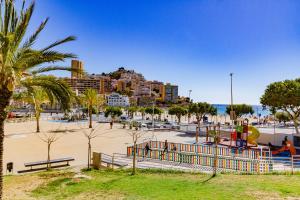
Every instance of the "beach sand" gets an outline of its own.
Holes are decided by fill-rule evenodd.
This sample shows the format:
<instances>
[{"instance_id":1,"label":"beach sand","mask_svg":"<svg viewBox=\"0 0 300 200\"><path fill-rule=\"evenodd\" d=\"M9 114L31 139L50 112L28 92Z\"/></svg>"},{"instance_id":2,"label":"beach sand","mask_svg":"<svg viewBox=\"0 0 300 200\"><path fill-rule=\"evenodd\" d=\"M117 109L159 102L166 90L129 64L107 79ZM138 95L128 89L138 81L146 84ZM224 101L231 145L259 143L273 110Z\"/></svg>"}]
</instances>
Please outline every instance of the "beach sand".
<instances>
[{"instance_id":1,"label":"beach sand","mask_svg":"<svg viewBox=\"0 0 300 200\"><path fill-rule=\"evenodd\" d=\"M71 163L72 166L83 165L87 165L87 155L88 141L83 132L88 130L81 127L87 127L87 123L79 125L76 123L62 123L45 121L41 121L41 133L35 133L36 124L34 120L30 122L10 123L5 124L4 158L4 167L6 171L6 162L14 162L14 173L25 168L24 163L29 162L46 160L47 156L47 144L40 139L46 131L59 129L64 130L65 129L69 131L65 133L58 133L59 138L56 142L52 144L51 151L51 159L67 157L74 157L75 161ZM92 140L92 151L100 152L112 155L114 153L119 153L126 154L126 147L132 143L132 138L129 134L130 132L129 128L123 129L121 124L115 123L113 129L109 129L109 124L104 124L94 123L94 126L98 126L98 131L100 135ZM139 141L139 143L148 140L158 140L163 141L166 139L171 142L192 143L195 141L194 137L188 137L184 134L172 131L164 132L159 132L145 131Z\"/></svg>"}]
</instances>

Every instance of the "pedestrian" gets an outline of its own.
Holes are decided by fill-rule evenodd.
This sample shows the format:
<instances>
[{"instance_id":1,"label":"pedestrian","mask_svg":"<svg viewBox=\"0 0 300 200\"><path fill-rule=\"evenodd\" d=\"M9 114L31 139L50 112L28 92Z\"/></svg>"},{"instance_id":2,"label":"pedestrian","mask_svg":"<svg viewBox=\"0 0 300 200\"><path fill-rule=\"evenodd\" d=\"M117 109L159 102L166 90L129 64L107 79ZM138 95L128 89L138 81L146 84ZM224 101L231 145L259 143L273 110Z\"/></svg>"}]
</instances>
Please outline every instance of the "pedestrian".
<instances>
[{"instance_id":1,"label":"pedestrian","mask_svg":"<svg viewBox=\"0 0 300 200\"><path fill-rule=\"evenodd\" d=\"M145 154L146 158L149 152L150 150L151 152L151 150L148 143L146 143L145 148Z\"/></svg>"},{"instance_id":2,"label":"pedestrian","mask_svg":"<svg viewBox=\"0 0 300 200\"><path fill-rule=\"evenodd\" d=\"M175 144L172 144L172 151L176 152L177 148L176 148Z\"/></svg>"},{"instance_id":3,"label":"pedestrian","mask_svg":"<svg viewBox=\"0 0 300 200\"><path fill-rule=\"evenodd\" d=\"M164 147L164 151L162 152L168 152L168 144L167 140L165 140Z\"/></svg>"}]
</instances>

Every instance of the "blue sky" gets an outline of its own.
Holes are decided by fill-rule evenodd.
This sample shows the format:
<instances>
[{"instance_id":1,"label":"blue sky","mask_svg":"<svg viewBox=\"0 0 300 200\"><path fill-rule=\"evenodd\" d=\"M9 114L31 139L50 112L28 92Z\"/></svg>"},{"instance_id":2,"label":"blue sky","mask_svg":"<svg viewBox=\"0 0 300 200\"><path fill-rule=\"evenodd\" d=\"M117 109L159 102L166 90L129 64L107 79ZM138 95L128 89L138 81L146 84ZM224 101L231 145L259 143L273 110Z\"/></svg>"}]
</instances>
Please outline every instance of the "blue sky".
<instances>
[{"instance_id":1,"label":"blue sky","mask_svg":"<svg viewBox=\"0 0 300 200\"><path fill-rule=\"evenodd\" d=\"M188 96L188 89L192 90L192 98L196 101L206 101L212 103L230 103L230 84L229 73L234 72L234 103L242 103L257 104L267 84L274 81L300 77L300 1L294 0L172 0L151 0L147 1L135 0L37 0L35 13L29 31L33 31L44 17L50 17L49 23L36 46L41 47L59 38L69 35L74 35L78 38L76 42L70 43L58 49L77 54L79 59L84 61L86 70L91 73L110 72L121 66L143 73L146 79L175 83L179 85L179 94ZM69 60L63 65L70 65Z\"/></svg>"}]
</instances>

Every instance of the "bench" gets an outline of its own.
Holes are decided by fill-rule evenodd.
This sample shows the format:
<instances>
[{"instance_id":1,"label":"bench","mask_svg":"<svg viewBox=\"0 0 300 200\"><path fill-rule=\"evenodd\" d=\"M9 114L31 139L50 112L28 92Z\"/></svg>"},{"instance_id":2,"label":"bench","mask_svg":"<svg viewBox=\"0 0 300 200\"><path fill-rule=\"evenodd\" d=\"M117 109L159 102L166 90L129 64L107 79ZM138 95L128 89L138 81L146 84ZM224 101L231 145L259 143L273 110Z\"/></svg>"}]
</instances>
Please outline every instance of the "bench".
<instances>
[{"instance_id":1,"label":"bench","mask_svg":"<svg viewBox=\"0 0 300 200\"><path fill-rule=\"evenodd\" d=\"M25 167L30 167L30 169L22 170L18 171L18 173L22 173L36 171L47 169L47 168L48 167L43 165L52 164L63 163L65 164L51 166L51 168L56 168L69 166L69 162L74 161L75 159L71 157L65 157L67 158L53 159L48 162L47 160L43 161L41 161L25 163L24 164ZM36 166L43 166L45 167L36 168L32 168Z\"/></svg>"}]
</instances>

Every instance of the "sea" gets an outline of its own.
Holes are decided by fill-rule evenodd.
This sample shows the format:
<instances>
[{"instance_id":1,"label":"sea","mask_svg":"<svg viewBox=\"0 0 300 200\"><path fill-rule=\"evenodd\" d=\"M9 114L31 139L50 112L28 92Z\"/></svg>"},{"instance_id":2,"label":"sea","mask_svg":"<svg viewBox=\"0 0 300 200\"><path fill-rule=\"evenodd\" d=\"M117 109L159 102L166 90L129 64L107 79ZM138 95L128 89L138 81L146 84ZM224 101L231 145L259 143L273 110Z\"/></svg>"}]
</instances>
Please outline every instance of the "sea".
<instances>
[{"instance_id":1,"label":"sea","mask_svg":"<svg viewBox=\"0 0 300 200\"><path fill-rule=\"evenodd\" d=\"M254 111L254 115L257 116L263 116L261 117L267 116L271 114L269 110L267 108L263 108L263 106L259 105L252 105ZM214 107L217 108L218 115L221 115L226 114L226 107L229 105L227 104L213 104Z\"/></svg>"}]
</instances>

